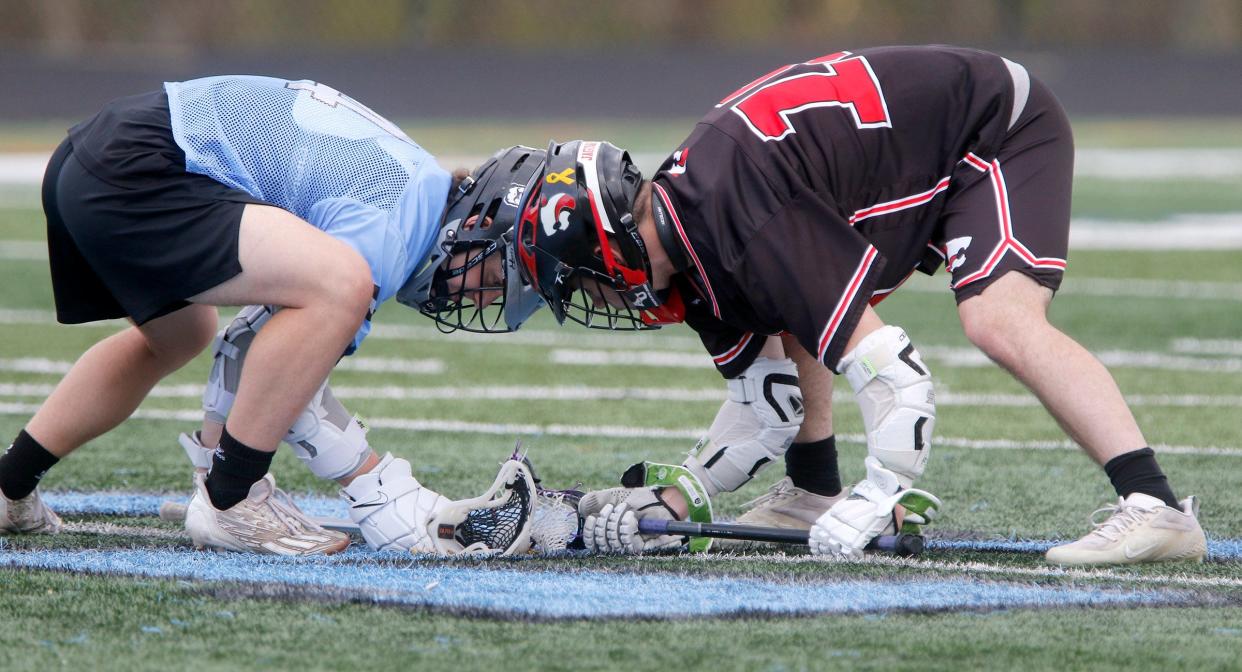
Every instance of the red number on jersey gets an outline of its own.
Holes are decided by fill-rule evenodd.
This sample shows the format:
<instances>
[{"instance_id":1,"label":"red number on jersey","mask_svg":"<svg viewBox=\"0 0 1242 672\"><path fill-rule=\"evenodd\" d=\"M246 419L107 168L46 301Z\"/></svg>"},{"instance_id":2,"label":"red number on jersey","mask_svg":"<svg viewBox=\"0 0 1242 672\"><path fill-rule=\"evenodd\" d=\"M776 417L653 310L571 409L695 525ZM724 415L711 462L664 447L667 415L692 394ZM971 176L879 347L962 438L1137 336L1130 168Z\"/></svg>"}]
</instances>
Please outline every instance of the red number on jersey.
<instances>
[{"instance_id":1,"label":"red number on jersey","mask_svg":"<svg viewBox=\"0 0 1242 672\"><path fill-rule=\"evenodd\" d=\"M727 105L747 123L748 127L764 140L779 140L795 131L789 116L809 109L823 107L840 107L849 110L858 128L891 127L885 100L878 81L865 58L841 52L796 65L784 67L740 89L720 104Z\"/></svg>"}]
</instances>

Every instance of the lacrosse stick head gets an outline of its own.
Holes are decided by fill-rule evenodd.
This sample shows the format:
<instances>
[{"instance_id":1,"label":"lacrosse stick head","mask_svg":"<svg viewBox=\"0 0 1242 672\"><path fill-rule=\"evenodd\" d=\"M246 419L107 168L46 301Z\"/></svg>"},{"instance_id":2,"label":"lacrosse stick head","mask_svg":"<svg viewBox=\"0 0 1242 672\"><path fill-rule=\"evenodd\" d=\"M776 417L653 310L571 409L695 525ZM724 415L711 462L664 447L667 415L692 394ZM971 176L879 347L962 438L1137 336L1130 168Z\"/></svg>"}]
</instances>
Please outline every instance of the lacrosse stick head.
<instances>
[{"instance_id":1,"label":"lacrosse stick head","mask_svg":"<svg viewBox=\"0 0 1242 672\"><path fill-rule=\"evenodd\" d=\"M429 522L432 539L438 553L446 555L473 554L491 554L508 555L524 553L530 548L530 539L536 501L536 488L529 465L521 460L511 459L504 463L491 487L482 496L450 502L433 515Z\"/></svg>"},{"instance_id":2,"label":"lacrosse stick head","mask_svg":"<svg viewBox=\"0 0 1242 672\"><path fill-rule=\"evenodd\" d=\"M538 554L555 553L569 549L582 548L580 519L578 513L578 503L584 493L578 489L551 490L538 487L537 491L536 504L531 535L531 552Z\"/></svg>"}]
</instances>

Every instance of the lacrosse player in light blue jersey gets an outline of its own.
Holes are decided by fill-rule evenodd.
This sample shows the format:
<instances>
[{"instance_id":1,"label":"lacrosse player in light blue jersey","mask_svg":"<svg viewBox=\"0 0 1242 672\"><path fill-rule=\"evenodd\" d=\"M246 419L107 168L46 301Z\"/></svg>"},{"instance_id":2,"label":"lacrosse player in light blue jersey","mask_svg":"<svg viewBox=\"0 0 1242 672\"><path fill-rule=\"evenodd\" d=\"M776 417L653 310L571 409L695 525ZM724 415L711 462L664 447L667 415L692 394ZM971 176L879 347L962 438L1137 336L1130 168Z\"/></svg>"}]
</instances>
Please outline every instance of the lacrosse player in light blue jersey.
<instances>
[{"instance_id":1,"label":"lacrosse player in light blue jersey","mask_svg":"<svg viewBox=\"0 0 1242 672\"><path fill-rule=\"evenodd\" d=\"M218 305L249 305L214 341L215 363L204 402L213 436L182 437L198 470L185 524L197 546L291 555L332 553L348 546L348 536L322 528L296 509L267 473L275 448L284 438L316 475L343 482L353 517L372 546L444 553L483 548L511 553L527 543L520 531L501 538L436 537L434 529L461 522L472 507L488 506L496 489L531 483L528 469L512 459L488 495L458 503L420 485L406 460L379 456L368 446L362 428L334 399L325 382L336 361L362 344L377 306L393 296L436 320L444 330L507 331L517 328L541 303L503 264L481 262L506 255L504 243L521 189L542 164L543 152L520 147L502 151L457 184L422 147L368 108L325 84L253 76L223 76L166 84L164 90L115 100L93 118L74 127L50 160L43 189L57 319L70 324L123 317L133 326L96 344L80 358L0 459L0 532L56 532L61 521L39 498L37 482L61 457L126 420L160 379L185 364L214 339Z\"/></svg>"}]
</instances>

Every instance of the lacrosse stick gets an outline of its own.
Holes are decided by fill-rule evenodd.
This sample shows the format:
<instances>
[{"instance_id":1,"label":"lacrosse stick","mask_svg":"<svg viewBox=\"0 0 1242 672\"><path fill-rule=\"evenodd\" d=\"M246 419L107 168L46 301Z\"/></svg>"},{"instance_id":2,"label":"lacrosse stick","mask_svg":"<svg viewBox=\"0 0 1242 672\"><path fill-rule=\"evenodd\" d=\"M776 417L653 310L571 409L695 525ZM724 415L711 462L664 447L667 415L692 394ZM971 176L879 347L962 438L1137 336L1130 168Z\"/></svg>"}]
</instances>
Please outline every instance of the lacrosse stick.
<instances>
[{"instance_id":1,"label":"lacrosse stick","mask_svg":"<svg viewBox=\"0 0 1242 672\"><path fill-rule=\"evenodd\" d=\"M805 545L809 544L809 531L802 530L724 523L698 523L645 518L638 521L639 531L644 534L657 535L677 535ZM878 536L867 545L866 550L889 553L904 557L916 556L922 553L925 539L920 535L904 534Z\"/></svg>"}]
</instances>

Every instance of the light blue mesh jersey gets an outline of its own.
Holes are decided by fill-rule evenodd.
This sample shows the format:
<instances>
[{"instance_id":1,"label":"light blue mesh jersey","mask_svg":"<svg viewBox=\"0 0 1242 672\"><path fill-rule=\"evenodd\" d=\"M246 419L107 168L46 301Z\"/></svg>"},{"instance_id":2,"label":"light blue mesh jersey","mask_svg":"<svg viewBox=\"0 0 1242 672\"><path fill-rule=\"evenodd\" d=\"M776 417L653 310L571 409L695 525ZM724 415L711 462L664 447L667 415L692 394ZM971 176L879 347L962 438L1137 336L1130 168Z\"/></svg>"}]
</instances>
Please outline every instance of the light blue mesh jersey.
<instances>
[{"instance_id":1,"label":"light blue mesh jersey","mask_svg":"<svg viewBox=\"0 0 1242 672\"><path fill-rule=\"evenodd\" d=\"M166 83L174 139L187 156L187 171L201 174L287 210L355 248L368 261L377 290L372 309L393 296L428 253L435 238L452 178L430 155L394 125L347 96L321 83L239 75ZM371 329L369 317L354 338L354 349Z\"/></svg>"}]
</instances>

